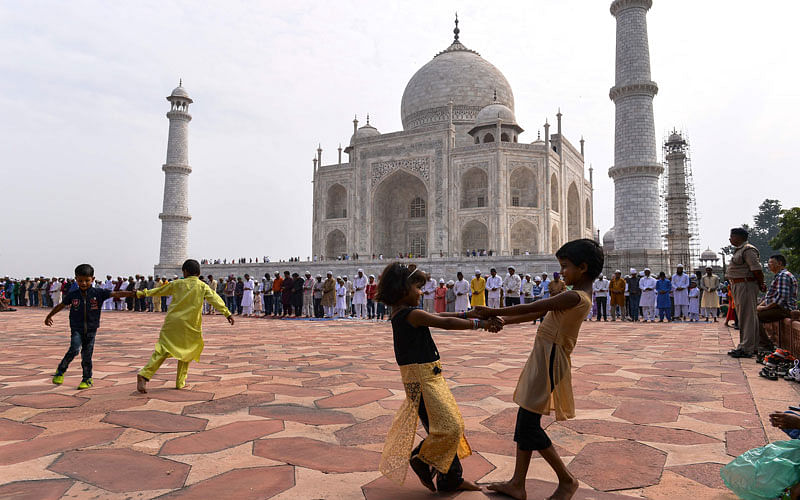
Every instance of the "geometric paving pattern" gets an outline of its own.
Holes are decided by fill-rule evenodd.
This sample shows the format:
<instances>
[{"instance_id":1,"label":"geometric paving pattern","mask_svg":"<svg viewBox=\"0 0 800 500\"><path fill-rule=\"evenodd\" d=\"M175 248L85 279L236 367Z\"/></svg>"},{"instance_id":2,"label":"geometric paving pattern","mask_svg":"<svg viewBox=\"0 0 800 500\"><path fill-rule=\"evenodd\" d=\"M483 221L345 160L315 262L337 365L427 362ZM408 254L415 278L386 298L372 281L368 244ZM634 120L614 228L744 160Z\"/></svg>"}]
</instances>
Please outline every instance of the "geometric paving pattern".
<instances>
[{"instance_id":1,"label":"geometric paving pattern","mask_svg":"<svg viewBox=\"0 0 800 500\"><path fill-rule=\"evenodd\" d=\"M94 388L77 392L81 359L75 359L60 388L49 383L53 371L68 345L67 315L58 315L52 328L41 325L46 311L23 309L0 315L0 440L0 498L157 498L394 499L435 498L410 474L402 490L376 472L383 440L404 394L393 353L390 324L343 321L318 322L241 319L231 328L221 316L204 317L205 350L199 362L191 364L186 389L174 390L175 360L168 360L150 382L146 396L135 392L135 374L150 356L164 315L104 311L94 351ZM575 498L732 498L719 478L719 469L739 453L783 436L768 425L768 413L800 401L800 385L759 379L754 361L728 358L733 332L720 324L642 324L585 322L572 358L577 418L560 423L548 416L541 420L559 453L582 484ZM434 331L446 378L461 409L474 455L463 460L466 478L483 483L509 478L513 470L515 446L512 439L517 408L511 395L535 337L536 326L518 324L498 333ZM528 498L546 497L554 489L555 477L540 457L530 464ZM462 499L498 498L476 492L443 496Z\"/></svg>"}]
</instances>

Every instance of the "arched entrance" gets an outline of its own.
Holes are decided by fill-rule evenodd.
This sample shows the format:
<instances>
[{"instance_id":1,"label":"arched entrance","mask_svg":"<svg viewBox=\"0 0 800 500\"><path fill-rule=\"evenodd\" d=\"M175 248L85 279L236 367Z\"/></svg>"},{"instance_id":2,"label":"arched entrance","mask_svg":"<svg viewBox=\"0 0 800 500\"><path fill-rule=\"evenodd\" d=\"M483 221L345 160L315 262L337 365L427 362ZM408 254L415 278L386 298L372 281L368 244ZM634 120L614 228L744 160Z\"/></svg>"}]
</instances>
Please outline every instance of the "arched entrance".
<instances>
[{"instance_id":1,"label":"arched entrance","mask_svg":"<svg viewBox=\"0 0 800 500\"><path fill-rule=\"evenodd\" d=\"M513 255L524 255L526 251L532 254L538 254L538 230L534 224L527 220L520 220L511 227L510 240L510 246Z\"/></svg>"},{"instance_id":2,"label":"arched entrance","mask_svg":"<svg viewBox=\"0 0 800 500\"><path fill-rule=\"evenodd\" d=\"M568 236L569 241L581 238L580 211L580 203L577 188L573 182L568 189L567 204Z\"/></svg>"},{"instance_id":3,"label":"arched entrance","mask_svg":"<svg viewBox=\"0 0 800 500\"><path fill-rule=\"evenodd\" d=\"M390 257L411 254L425 256L428 252L428 216L429 208L427 188L419 178L404 171L398 171L385 178L375 190L372 197L372 225L373 231L372 252Z\"/></svg>"},{"instance_id":4,"label":"arched entrance","mask_svg":"<svg viewBox=\"0 0 800 500\"><path fill-rule=\"evenodd\" d=\"M484 250L488 250L488 229L486 225L476 220L472 220L463 226L461 234L461 246L463 252L470 251L475 251L479 252Z\"/></svg>"},{"instance_id":5,"label":"arched entrance","mask_svg":"<svg viewBox=\"0 0 800 500\"><path fill-rule=\"evenodd\" d=\"M510 206L529 207L534 207L538 206L538 188L533 170L526 167L519 167L512 171L509 182L510 186L509 190L511 198L509 201Z\"/></svg>"},{"instance_id":6,"label":"arched entrance","mask_svg":"<svg viewBox=\"0 0 800 500\"><path fill-rule=\"evenodd\" d=\"M325 253L325 258L329 260L335 260L347 253L346 237L342 231L336 229L327 234L326 238Z\"/></svg>"},{"instance_id":7,"label":"arched entrance","mask_svg":"<svg viewBox=\"0 0 800 500\"><path fill-rule=\"evenodd\" d=\"M334 184L328 189L326 199L326 219L347 218L347 192L345 188L339 184Z\"/></svg>"}]
</instances>

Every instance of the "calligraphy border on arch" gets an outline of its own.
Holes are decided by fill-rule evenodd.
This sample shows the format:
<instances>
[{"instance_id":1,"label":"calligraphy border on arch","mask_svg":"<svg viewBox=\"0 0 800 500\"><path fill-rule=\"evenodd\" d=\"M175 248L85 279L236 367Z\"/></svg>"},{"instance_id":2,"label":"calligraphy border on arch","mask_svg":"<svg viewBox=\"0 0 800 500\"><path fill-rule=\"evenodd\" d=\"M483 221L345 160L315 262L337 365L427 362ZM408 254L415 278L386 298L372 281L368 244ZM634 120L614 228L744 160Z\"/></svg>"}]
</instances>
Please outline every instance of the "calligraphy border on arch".
<instances>
[{"instance_id":1,"label":"calligraphy border on arch","mask_svg":"<svg viewBox=\"0 0 800 500\"><path fill-rule=\"evenodd\" d=\"M424 157L408 158L404 159L375 162L371 164L371 188L376 187L384 179L397 170L405 170L420 177L427 185L430 180L430 164L429 157Z\"/></svg>"}]
</instances>

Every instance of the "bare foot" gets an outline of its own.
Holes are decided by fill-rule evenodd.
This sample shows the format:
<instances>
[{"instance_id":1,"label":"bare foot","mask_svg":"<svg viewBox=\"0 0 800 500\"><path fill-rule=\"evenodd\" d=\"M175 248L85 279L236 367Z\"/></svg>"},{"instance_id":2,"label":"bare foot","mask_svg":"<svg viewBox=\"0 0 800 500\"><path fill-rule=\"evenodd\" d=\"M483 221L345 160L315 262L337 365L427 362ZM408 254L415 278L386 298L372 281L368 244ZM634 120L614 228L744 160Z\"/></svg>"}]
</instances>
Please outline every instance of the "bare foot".
<instances>
[{"instance_id":1,"label":"bare foot","mask_svg":"<svg viewBox=\"0 0 800 500\"><path fill-rule=\"evenodd\" d=\"M142 376L138 374L137 375L137 391L140 393L147 393L146 386L148 379L147 379Z\"/></svg>"},{"instance_id":2,"label":"bare foot","mask_svg":"<svg viewBox=\"0 0 800 500\"><path fill-rule=\"evenodd\" d=\"M469 481L465 480L461 483L457 489L459 491L482 491L481 487Z\"/></svg>"},{"instance_id":3,"label":"bare foot","mask_svg":"<svg viewBox=\"0 0 800 500\"><path fill-rule=\"evenodd\" d=\"M511 497L517 500L527 500L527 494L524 485L520 486L513 484L510 482L497 483L493 483L488 486L488 489Z\"/></svg>"},{"instance_id":4,"label":"bare foot","mask_svg":"<svg viewBox=\"0 0 800 500\"><path fill-rule=\"evenodd\" d=\"M560 482L557 488L553 494L547 500L568 500L572 498L575 493L578 489L579 485L578 481L573 478L568 482L564 483Z\"/></svg>"},{"instance_id":5,"label":"bare foot","mask_svg":"<svg viewBox=\"0 0 800 500\"><path fill-rule=\"evenodd\" d=\"M433 480L433 472L430 466L416 456L415 456L410 459L410 463L412 470L418 477L423 485L432 492L435 492L436 490Z\"/></svg>"}]
</instances>

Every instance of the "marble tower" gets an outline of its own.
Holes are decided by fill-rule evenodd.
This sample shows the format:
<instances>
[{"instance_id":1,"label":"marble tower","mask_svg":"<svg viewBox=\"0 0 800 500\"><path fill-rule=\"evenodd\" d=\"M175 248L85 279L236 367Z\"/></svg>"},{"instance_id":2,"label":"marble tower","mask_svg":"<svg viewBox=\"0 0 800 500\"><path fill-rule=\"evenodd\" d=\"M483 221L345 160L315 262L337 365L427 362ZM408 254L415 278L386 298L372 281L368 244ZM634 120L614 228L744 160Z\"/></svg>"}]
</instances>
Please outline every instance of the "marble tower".
<instances>
[{"instance_id":1,"label":"marble tower","mask_svg":"<svg viewBox=\"0 0 800 500\"><path fill-rule=\"evenodd\" d=\"M161 167L165 174L163 209L159 215L162 225L159 262L156 267L156 275L161 271L179 269L187 257L188 223L191 219L188 210L188 181L191 168L188 163L188 125L192 118L188 111L188 107L193 101L180 83L166 99L170 102L170 109L166 115L169 120L169 130L166 163Z\"/></svg>"}]
</instances>

